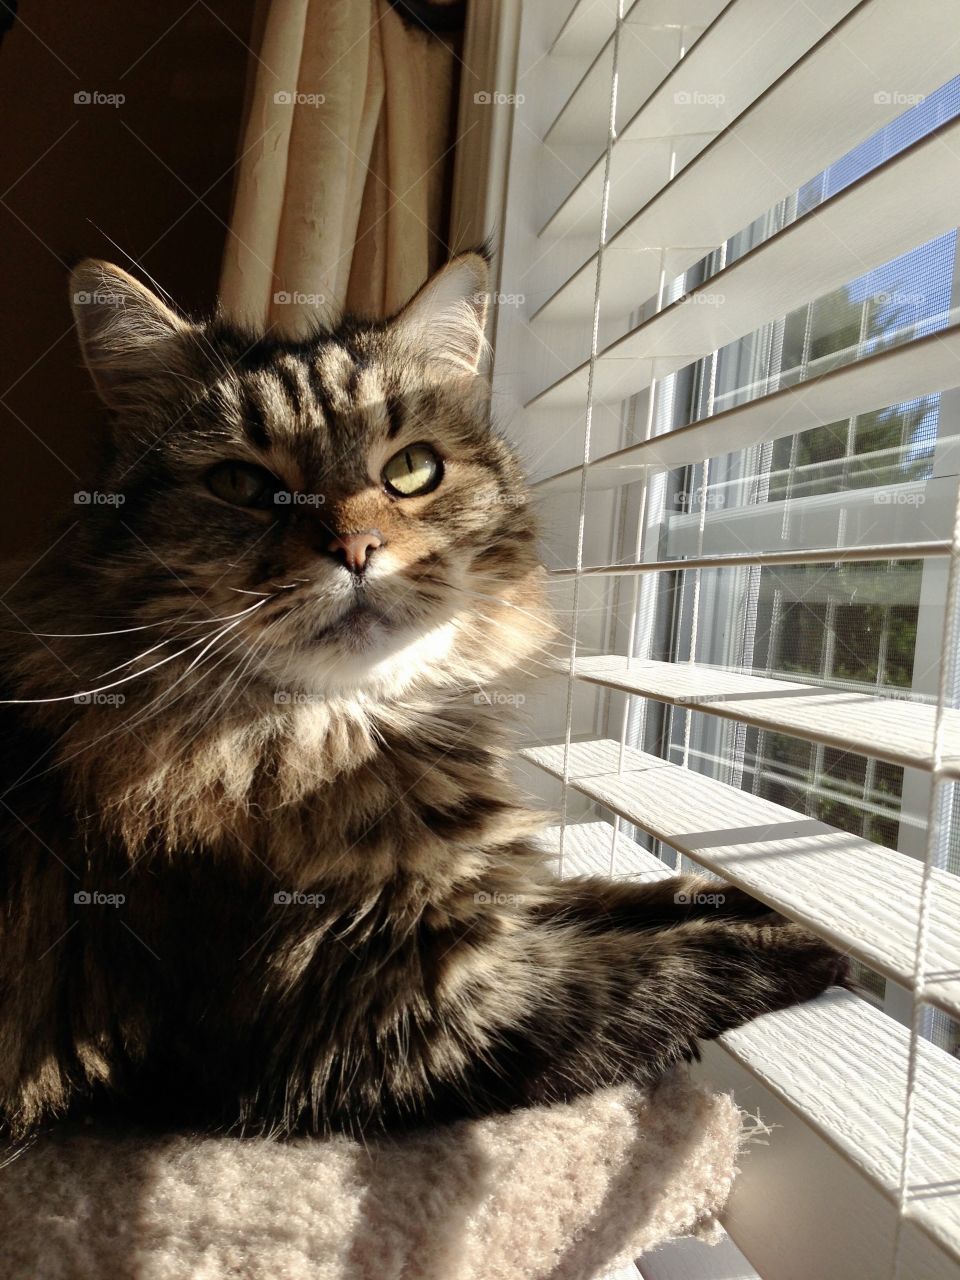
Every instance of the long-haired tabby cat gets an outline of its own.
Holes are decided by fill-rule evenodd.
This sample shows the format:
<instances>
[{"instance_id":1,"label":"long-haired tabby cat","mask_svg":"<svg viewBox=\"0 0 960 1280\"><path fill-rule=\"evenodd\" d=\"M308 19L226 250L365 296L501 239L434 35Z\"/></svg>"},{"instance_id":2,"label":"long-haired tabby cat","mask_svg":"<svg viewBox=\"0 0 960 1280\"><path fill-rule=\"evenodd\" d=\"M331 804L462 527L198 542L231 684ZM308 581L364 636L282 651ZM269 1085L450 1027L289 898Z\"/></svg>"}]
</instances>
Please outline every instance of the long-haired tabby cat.
<instances>
[{"instance_id":1,"label":"long-haired tabby cat","mask_svg":"<svg viewBox=\"0 0 960 1280\"><path fill-rule=\"evenodd\" d=\"M2 661L2 854L0 858L0 1122L14 1136L102 1095L145 1103L183 1121L291 1132L373 1129L563 1097L623 1078L650 1082L702 1038L818 993L843 975L842 959L818 939L729 886L722 907L674 901L704 883L684 878L643 885L584 878L555 883L537 847L538 816L527 811L508 780L501 708L474 696L541 654L550 636L531 512L516 457L490 424L487 386L480 374L487 266L479 254L457 257L389 322L346 321L303 342L244 334L220 319L191 324L121 269L87 260L70 284L84 359L113 420L107 462L69 529L6 599L12 613Z\"/></svg>"}]
</instances>

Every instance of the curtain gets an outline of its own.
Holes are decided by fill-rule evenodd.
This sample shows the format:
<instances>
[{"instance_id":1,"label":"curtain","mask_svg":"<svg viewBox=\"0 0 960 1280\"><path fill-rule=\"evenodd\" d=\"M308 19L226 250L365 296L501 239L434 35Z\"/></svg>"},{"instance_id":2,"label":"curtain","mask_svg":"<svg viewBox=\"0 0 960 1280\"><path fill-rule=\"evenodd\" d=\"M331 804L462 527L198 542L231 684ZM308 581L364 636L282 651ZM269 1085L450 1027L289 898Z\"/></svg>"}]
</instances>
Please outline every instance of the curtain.
<instances>
[{"instance_id":1,"label":"curtain","mask_svg":"<svg viewBox=\"0 0 960 1280\"><path fill-rule=\"evenodd\" d=\"M221 306L229 319L294 338L315 326L318 314L328 322L344 311L380 318L398 309L446 258L447 205L453 153L457 36L438 29L457 26L464 5L392 4L387 0L270 0L260 8L245 130L240 149L232 215L221 278Z\"/></svg>"}]
</instances>

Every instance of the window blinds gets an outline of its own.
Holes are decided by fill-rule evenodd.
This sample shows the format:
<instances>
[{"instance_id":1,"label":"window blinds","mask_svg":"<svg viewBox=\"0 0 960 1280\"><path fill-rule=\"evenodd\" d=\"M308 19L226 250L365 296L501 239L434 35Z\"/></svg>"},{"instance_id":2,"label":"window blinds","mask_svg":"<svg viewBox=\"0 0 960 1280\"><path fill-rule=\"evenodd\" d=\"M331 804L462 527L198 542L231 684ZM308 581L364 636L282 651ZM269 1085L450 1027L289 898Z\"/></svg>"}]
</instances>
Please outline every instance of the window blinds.
<instances>
[{"instance_id":1,"label":"window blinds","mask_svg":"<svg viewBox=\"0 0 960 1280\"><path fill-rule=\"evenodd\" d=\"M960 888L955 783L960 774L960 525L957 510L960 320L954 310L911 318L873 326L866 306L855 338L821 355L809 330L819 300L901 260L917 272L917 246L944 243L960 222L960 119L949 109L903 143L887 127L960 74L960 29L952 0L817 0L799 5L782 0L581 0L569 7L527 0L519 40L495 337L494 392L530 467L544 508L548 563L570 650L564 695L532 700L531 776L556 779L562 824L547 837L562 872L587 870L654 878L673 871L655 850L728 878L851 953L890 986L886 1008L841 991L731 1033L707 1057L712 1079L734 1086L777 1124L768 1155L748 1159L726 1226L763 1277L958 1278L960 1273L960 1062L929 1034L931 1014L960 1020ZM739 632L755 630L759 575L792 570L825 592L824 633L833 643L838 608L880 609L887 647L898 602L875 585L865 606L863 566L874 566L893 585L904 563L920 574L919 609L935 619L933 656L914 646L912 683L892 688L882 676L805 676L771 662L759 671L722 625L705 634L725 594L751 601ZM882 843L768 798L742 765L748 734L755 743L806 742L820 759L863 758L869 776L891 767L923 801L920 845ZM797 439L847 422L847 460L884 455L882 474L847 465L808 496L764 507L728 504L710 476L732 474L729 458L752 458L747 487L769 494L773 449L788 443L787 493L800 469ZM718 352L788 351L793 317L806 315L801 374L740 380L732 404L717 385ZM915 405L923 429L871 453L851 444L894 407ZM881 150L873 163L814 198L804 185L874 135ZM656 526L650 512L688 479L678 520ZM666 600L684 645L652 644ZM675 414L676 402L696 383L706 411L690 422ZM657 751L636 727L654 713L666 727Z\"/></svg>"}]
</instances>

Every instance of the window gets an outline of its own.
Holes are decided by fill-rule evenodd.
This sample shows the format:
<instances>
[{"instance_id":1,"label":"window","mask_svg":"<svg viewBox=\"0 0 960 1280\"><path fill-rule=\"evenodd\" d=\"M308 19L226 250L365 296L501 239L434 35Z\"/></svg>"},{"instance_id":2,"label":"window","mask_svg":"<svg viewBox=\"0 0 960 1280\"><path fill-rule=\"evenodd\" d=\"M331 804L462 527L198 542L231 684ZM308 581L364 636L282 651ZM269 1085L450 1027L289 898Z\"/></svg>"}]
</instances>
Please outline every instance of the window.
<instances>
[{"instance_id":1,"label":"window","mask_svg":"<svg viewBox=\"0 0 960 1280\"><path fill-rule=\"evenodd\" d=\"M831 517L850 518L859 500L868 498L876 527L892 507L915 514L919 541L936 525L948 529L956 497L949 487L942 510L926 518L927 482L939 472L953 480L953 463L935 468L938 442L942 453L958 433L957 400L936 394L862 413L672 473L658 530L660 558L668 557L688 529L709 545L712 526L722 530L736 511L744 551L767 543L750 526L769 528L768 513L776 510L781 544L795 522L820 546L829 546L837 531ZM837 688L936 700L929 654L939 654L945 598L928 584L922 624L919 605L929 560L760 567L736 589L716 570L702 596L696 660ZM868 355L946 328L955 312L956 232L952 231L877 268L698 362L682 391L672 392L673 427L812 378ZM914 777L905 810L903 767L780 733L750 728L724 738L708 717L693 714L688 743L695 768L871 841L922 857L929 792L921 777ZM827 198L960 113L960 78L955 78L892 121L690 271L678 284L682 294ZM679 570L655 606L676 616L662 656L674 662L691 658L688 616L697 573ZM909 1020L909 1002L869 967L858 964L855 977L897 1017ZM933 1009L925 1016L924 1033L955 1054L960 1046L957 1022ZM686 727L674 708L669 753L682 751ZM959 872L955 837L949 838L948 870ZM960 809L950 814L951 831L960 830Z\"/></svg>"},{"instance_id":2,"label":"window","mask_svg":"<svg viewBox=\"0 0 960 1280\"><path fill-rule=\"evenodd\" d=\"M657 860L726 875L853 953L863 988L747 1026L708 1051L703 1069L778 1126L765 1153L748 1157L729 1212L728 1231L761 1277L960 1275L960 1186L955 1158L960 1122L960 808L954 784L960 765L957 497L960 360L954 191L960 190L960 50L947 0L794 6L715 0L579 0L564 13L533 0L505 63L516 63L496 326L494 386L500 411L535 477L554 602L570 639L571 676L544 680L529 703L528 782L561 813L560 866L634 874ZM657 1277L687 1272L666 1253L654 1265Z\"/></svg>"}]
</instances>

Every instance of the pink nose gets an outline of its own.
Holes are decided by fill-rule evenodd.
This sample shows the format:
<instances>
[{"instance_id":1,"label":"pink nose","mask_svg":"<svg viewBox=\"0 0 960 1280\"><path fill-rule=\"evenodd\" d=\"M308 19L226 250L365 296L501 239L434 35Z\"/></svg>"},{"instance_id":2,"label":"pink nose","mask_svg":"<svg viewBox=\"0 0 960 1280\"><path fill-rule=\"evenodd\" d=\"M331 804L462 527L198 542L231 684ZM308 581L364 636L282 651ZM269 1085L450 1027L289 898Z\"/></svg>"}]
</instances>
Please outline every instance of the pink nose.
<instances>
[{"instance_id":1,"label":"pink nose","mask_svg":"<svg viewBox=\"0 0 960 1280\"><path fill-rule=\"evenodd\" d=\"M358 576L365 571L370 554L383 545L382 533L372 529L361 532L344 534L331 541L327 548L331 554L340 556L347 569Z\"/></svg>"}]
</instances>

